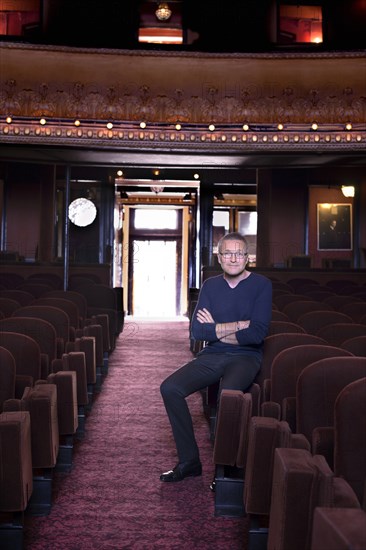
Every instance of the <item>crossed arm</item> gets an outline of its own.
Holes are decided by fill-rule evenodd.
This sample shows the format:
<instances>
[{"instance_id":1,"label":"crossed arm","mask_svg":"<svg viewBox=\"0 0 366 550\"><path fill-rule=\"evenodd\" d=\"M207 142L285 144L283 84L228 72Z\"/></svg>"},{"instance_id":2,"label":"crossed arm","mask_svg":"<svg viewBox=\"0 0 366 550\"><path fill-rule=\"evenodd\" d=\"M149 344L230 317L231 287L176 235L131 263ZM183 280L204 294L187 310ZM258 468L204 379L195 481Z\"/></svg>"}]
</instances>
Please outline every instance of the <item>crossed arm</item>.
<instances>
[{"instance_id":1,"label":"crossed arm","mask_svg":"<svg viewBox=\"0 0 366 550\"><path fill-rule=\"evenodd\" d=\"M236 336L237 331L242 330L248 328L250 324L250 320L245 320L241 321L237 321L226 323L216 323L215 328L217 338L223 342L231 344L238 345L239 343ZM215 323L210 311L204 308L197 311L197 319L199 323Z\"/></svg>"}]
</instances>

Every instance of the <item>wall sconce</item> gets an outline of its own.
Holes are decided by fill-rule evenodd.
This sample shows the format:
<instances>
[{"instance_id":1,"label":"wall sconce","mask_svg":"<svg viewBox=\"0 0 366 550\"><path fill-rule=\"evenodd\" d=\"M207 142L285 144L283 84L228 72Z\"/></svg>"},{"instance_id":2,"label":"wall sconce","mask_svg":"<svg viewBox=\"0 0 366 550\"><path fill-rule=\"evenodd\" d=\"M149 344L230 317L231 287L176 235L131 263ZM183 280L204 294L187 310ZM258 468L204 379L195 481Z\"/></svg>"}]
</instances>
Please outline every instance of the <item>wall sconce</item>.
<instances>
[{"instance_id":1,"label":"wall sconce","mask_svg":"<svg viewBox=\"0 0 366 550\"><path fill-rule=\"evenodd\" d=\"M343 194L346 198L353 198L355 194L355 187L353 186L349 186L343 185L341 188L341 190Z\"/></svg>"},{"instance_id":2,"label":"wall sconce","mask_svg":"<svg viewBox=\"0 0 366 550\"><path fill-rule=\"evenodd\" d=\"M160 21L165 21L169 20L172 14L172 12L167 3L163 2L159 3L158 7L155 12L156 18Z\"/></svg>"}]
</instances>

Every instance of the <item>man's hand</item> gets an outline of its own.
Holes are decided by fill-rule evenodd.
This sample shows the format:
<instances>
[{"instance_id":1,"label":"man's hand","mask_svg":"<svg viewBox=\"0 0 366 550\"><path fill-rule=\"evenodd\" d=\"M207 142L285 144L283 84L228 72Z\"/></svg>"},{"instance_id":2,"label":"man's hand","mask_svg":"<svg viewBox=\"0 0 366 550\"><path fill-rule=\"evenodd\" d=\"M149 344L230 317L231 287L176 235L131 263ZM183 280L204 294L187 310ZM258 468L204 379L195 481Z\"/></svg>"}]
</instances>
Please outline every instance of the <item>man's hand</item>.
<instances>
[{"instance_id":1,"label":"man's hand","mask_svg":"<svg viewBox=\"0 0 366 550\"><path fill-rule=\"evenodd\" d=\"M203 310L198 310L197 315L197 319L201 324L206 323L213 323L215 322L210 312L205 308L201 309Z\"/></svg>"},{"instance_id":2,"label":"man's hand","mask_svg":"<svg viewBox=\"0 0 366 550\"><path fill-rule=\"evenodd\" d=\"M243 321L239 321L237 324L237 330L241 330L246 329L250 326L250 320L247 320Z\"/></svg>"},{"instance_id":3,"label":"man's hand","mask_svg":"<svg viewBox=\"0 0 366 550\"><path fill-rule=\"evenodd\" d=\"M250 320L246 320L242 321L227 323L217 323L215 329L217 338L223 342L238 345L238 341L236 335L236 331L246 329L250 326ZM215 322L210 312L205 308L204 308L197 311L197 321L202 324L207 323L215 323Z\"/></svg>"}]
</instances>

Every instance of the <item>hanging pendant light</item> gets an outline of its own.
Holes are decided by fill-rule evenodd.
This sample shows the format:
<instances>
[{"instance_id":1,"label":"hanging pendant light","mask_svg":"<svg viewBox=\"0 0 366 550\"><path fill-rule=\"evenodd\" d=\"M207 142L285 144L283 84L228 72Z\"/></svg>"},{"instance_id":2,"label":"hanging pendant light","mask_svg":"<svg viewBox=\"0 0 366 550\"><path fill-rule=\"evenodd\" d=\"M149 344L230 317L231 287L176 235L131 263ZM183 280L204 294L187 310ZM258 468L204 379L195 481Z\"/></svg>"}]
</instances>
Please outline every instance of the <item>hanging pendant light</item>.
<instances>
[{"instance_id":1,"label":"hanging pendant light","mask_svg":"<svg viewBox=\"0 0 366 550\"><path fill-rule=\"evenodd\" d=\"M155 12L157 19L161 21L165 21L169 20L172 14L172 12L167 3L163 2L159 3L158 7Z\"/></svg>"}]
</instances>

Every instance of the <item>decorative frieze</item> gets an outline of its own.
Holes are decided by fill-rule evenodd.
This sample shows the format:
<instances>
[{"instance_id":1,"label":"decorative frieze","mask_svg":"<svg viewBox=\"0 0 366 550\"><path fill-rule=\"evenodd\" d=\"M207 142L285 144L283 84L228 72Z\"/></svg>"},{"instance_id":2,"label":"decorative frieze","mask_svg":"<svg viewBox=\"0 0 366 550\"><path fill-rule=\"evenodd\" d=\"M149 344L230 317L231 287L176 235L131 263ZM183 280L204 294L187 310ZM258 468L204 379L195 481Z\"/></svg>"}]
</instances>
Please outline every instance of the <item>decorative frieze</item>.
<instances>
[{"instance_id":1,"label":"decorative frieze","mask_svg":"<svg viewBox=\"0 0 366 550\"><path fill-rule=\"evenodd\" d=\"M364 147L366 127L366 88L362 73L365 69L365 56L361 53L296 55L280 54L224 55L127 52L13 45L1 45L0 104L0 141L36 143L98 145L138 147L142 144L147 147L188 148L249 148L254 150L297 148L304 150L320 146L329 148Z\"/></svg>"}]
</instances>

